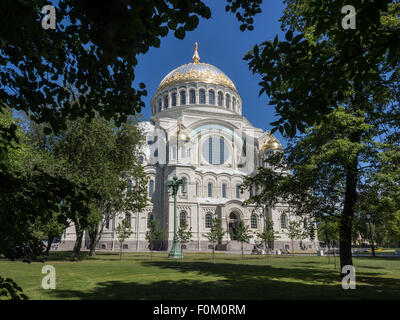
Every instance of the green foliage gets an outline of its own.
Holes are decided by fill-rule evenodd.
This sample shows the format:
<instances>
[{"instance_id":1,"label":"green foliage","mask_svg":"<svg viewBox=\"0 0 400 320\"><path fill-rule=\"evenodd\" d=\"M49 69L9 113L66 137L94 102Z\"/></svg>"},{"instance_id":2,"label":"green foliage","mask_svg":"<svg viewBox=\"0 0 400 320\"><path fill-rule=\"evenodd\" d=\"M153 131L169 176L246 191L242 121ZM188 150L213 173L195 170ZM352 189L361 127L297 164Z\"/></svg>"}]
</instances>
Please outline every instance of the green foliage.
<instances>
[{"instance_id":1,"label":"green foliage","mask_svg":"<svg viewBox=\"0 0 400 320\"><path fill-rule=\"evenodd\" d=\"M142 166L138 163L139 149L143 140L142 136L137 126L137 121L131 118L120 127L116 127L114 123L96 116L91 120L79 119L68 122L68 127L57 135L49 136L43 136L38 128L39 133L32 134L34 146L39 146L43 138L51 156L54 161L42 161L41 164L48 170L53 170L52 165L61 174L70 180L87 185L101 197L90 200L90 216L72 215L66 217L73 221L78 231L89 230L91 255L94 255L95 246L100 238L107 219L112 219L118 212L139 211L147 204L146 189L147 179Z\"/></svg>"},{"instance_id":2,"label":"green foliage","mask_svg":"<svg viewBox=\"0 0 400 320\"><path fill-rule=\"evenodd\" d=\"M0 276L0 300L27 300L28 298L23 292L23 291L12 279L8 278L5 279Z\"/></svg>"},{"instance_id":3,"label":"green foliage","mask_svg":"<svg viewBox=\"0 0 400 320\"><path fill-rule=\"evenodd\" d=\"M347 4L344 0L325 2L314 0L287 0L285 12L282 18L282 29L286 31L285 40L274 39L257 45L245 56L251 70L262 77L260 95L264 93L270 97L269 105L273 106L279 119L272 123L273 132L277 130L291 138L301 133L288 148L286 158L281 155L281 162L271 160L283 169L285 160L287 165L285 174L276 174L260 168L260 175L252 180L257 185L268 177L272 178L272 190L265 190L259 199L265 198L271 202L287 196L297 215L304 216L308 213L317 216L330 215L340 219L340 248L342 265L351 264L351 239L353 219L358 209L360 191L368 184L378 184L378 179L393 180L394 176L386 170L383 159L391 153L399 139L398 129L400 124L398 108L399 86L399 67L398 62L400 37L399 20L397 1L356 1L351 3L357 10L356 30L344 30L340 24L344 16L340 9ZM388 179L376 173L383 170Z\"/></svg>"},{"instance_id":4,"label":"green foliage","mask_svg":"<svg viewBox=\"0 0 400 320\"><path fill-rule=\"evenodd\" d=\"M357 23L356 30L343 30L341 26L341 9L347 2L343 0L322 4L317 0L288 0L283 22L283 28L291 28L286 34L286 41L279 41L277 35L274 39L255 46L244 58L249 61L249 68L262 77L260 94L266 93L271 99L269 104L274 107L280 119L272 123L274 129L293 137L297 130L304 132L306 127L322 121L323 117L342 104L352 104L354 100L355 86L359 85L363 91L363 95L372 101L382 101L382 94L388 95L388 73L396 68L399 54L400 33L399 26L394 23L381 23L380 18L389 15L399 21L398 13L394 14L394 1L368 1L364 3L352 3L357 9ZM311 30L313 35L313 41L306 37ZM294 31L299 32L293 37L291 36ZM369 108L365 102L363 109Z\"/></svg>"},{"instance_id":5,"label":"green foliage","mask_svg":"<svg viewBox=\"0 0 400 320\"><path fill-rule=\"evenodd\" d=\"M158 228L158 224L156 220L153 219L148 222L148 229L146 232L145 238L149 243L150 250L151 252L151 257L152 259L152 254L154 242L155 241L159 240L163 240L164 236L164 231Z\"/></svg>"},{"instance_id":6,"label":"green foliage","mask_svg":"<svg viewBox=\"0 0 400 320\"><path fill-rule=\"evenodd\" d=\"M222 230L222 220L216 217L212 219L212 224L209 232L205 234L205 237L212 243L214 248L215 243L220 242L222 241L223 237L226 232Z\"/></svg>"},{"instance_id":7,"label":"green foliage","mask_svg":"<svg viewBox=\"0 0 400 320\"><path fill-rule=\"evenodd\" d=\"M266 218L264 223L264 227L263 231L258 231L256 234L257 238L259 238L264 244L265 248L270 247L271 249L271 246L276 239L280 238L280 236L276 235L279 233L275 231L274 232L273 222L270 218Z\"/></svg>"},{"instance_id":8,"label":"green foliage","mask_svg":"<svg viewBox=\"0 0 400 320\"><path fill-rule=\"evenodd\" d=\"M226 7L226 11L231 11L232 13L236 13L236 16L239 22L241 22L240 31L250 30L254 30L253 22L253 18L256 14L261 13L261 8L262 0L227 0L228 4Z\"/></svg>"},{"instance_id":9,"label":"green foliage","mask_svg":"<svg viewBox=\"0 0 400 320\"><path fill-rule=\"evenodd\" d=\"M118 239L118 240L120 243L120 260L122 257L123 242L130 237L133 233L131 225L130 220L126 218L124 218L120 224L116 227L116 231Z\"/></svg>"},{"instance_id":10,"label":"green foliage","mask_svg":"<svg viewBox=\"0 0 400 320\"><path fill-rule=\"evenodd\" d=\"M244 256L243 242L249 242L250 239L254 237L253 236L249 226L244 224L243 220L239 220L236 230L236 237L239 242L241 242L241 247L242 259Z\"/></svg>"},{"instance_id":11,"label":"green foliage","mask_svg":"<svg viewBox=\"0 0 400 320\"><path fill-rule=\"evenodd\" d=\"M14 19L4 19L1 25L0 66L5 71L0 73L0 80L3 85L1 91L3 102L13 108L32 114L34 120L41 123L46 122L53 130L66 129L65 120L80 117L94 117L96 111L108 119L113 119L119 124L125 121L129 115L139 113L144 104L140 99L147 94L144 83L139 83L139 88L132 88L138 55L146 53L151 47L159 47L161 38L166 36L170 30L174 32L176 37L182 39L186 32L197 28L199 17L210 18L210 10L199 0L184 3L180 1L129 1L124 3L116 1L78 1L74 0L48 1L56 7L57 21L57 30L43 30L40 22L44 16L41 12L42 3L37 1L10 1L2 4L8 10L3 15Z\"/></svg>"},{"instance_id":12,"label":"green foliage","mask_svg":"<svg viewBox=\"0 0 400 320\"><path fill-rule=\"evenodd\" d=\"M181 244L185 244L190 242L192 238L192 230L191 226L190 229L187 222L185 218L180 224L177 232L178 236L178 239Z\"/></svg>"},{"instance_id":13,"label":"green foliage","mask_svg":"<svg viewBox=\"0 0 400 320\"><path fill-rule=\"evenodd\" d=\"M216 243L220 243L222 241L223 237L226 232L222 230L222 220L216 217L212 219L212 224L209 232L204 235L212 244L212 252L213 260L214 262L214 257L215 247Z\"/></svg>"},{"instance_id":14,"label":"green foliage","mask_svg":"<svg viewBox=\"0 0 400 320\"><path fill-rule=\"evenodd\" d=\"M301 224L299 221L291 220L288 224L287 229L285 232L288 237L292 240L301 240L303 236L302 227L301 229Z\"/></svg>"},{"instance_id":15,"label":"green foliage","mask_svg":"<svg viewBox=\"0 0 400 320\"><path fill-rule=\"evenodd\" d=\"M339 221L337 218L330 216L326 216L320 219L321 220L318 224L318 240L325 243L329 246L332 247L333 242L336 242L339 238Z\"/></svg>"}]
</instances>

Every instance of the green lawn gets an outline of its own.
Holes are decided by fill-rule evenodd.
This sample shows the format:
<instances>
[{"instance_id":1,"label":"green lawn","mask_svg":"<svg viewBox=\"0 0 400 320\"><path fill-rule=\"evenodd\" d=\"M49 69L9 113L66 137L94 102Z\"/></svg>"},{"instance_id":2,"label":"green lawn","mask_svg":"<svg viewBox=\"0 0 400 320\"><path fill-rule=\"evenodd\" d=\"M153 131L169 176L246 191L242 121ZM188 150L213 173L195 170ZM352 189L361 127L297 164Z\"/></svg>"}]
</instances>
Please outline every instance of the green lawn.
<instances>
[{"instance_id":1,"label":"green lawn","mask_svg":"<svg viewBox=\"0 0 400 320\"><path fill-rule=\"evenodd\" d=\"M211 259L211 253L186 253L183 260L168 260L166 252L155 254L152 262L147 253L125 253L121 262L117 253L100 253L94 258L85 258L78 262L69 262L67 258L69 254L59 252L51 255L46 263L56 267L56 290L45 290L41 288L43 262L36 262L29 264L21 262L0 261L0 276L13 278L23 289L30 299L252 299L400 299L400 259L386 257L368 258L354 258L357 280L357 290L343 290L339 281L339 270L335 268L333 263L328 264L325 257L297 256L299 257L281 256L266 257L249 255L242 261L239 255L216 254L215 264Z\"/></svg>"}]
</instances>

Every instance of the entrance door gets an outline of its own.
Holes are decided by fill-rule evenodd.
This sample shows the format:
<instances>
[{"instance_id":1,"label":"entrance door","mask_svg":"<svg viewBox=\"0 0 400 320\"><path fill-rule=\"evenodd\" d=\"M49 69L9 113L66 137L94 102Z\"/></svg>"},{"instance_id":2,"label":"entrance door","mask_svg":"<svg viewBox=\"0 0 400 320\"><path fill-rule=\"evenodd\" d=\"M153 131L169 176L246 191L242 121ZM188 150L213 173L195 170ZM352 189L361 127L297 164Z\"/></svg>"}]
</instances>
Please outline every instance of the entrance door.
<instances>
[{"instance_id":1,"label":"entrance door","mask_svg":"<svg viewBox=\"0 0 400 320\"><path fill-rule=\"evenodd\" d=\"M237 214L232 212L229 217L229 232L231 240L237 240L237 232L236 232L238 224L238 219Z\"/></svg>"}]
</instances>

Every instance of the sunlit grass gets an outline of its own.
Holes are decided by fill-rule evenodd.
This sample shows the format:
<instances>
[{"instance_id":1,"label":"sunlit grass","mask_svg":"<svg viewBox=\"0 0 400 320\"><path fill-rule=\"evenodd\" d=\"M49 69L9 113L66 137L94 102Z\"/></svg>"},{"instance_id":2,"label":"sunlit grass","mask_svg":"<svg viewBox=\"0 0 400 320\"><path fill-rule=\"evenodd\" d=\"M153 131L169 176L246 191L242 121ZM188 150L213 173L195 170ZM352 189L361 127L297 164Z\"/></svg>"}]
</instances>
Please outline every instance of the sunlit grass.
<instances>
[{"instance_id":1,"label":"sunlit grass","mask_svg":"<svg viewBox=\"0 0 400 320\"><path fill-rule=\"evenodd\" d=\"M23 289L30 299L253 299L400 299L400 259L379 257L375 258L364 257L354 258L357 280L357 290L343 290L339 278L339 261L336 257L336 268L332 257L329 264L327 257L307 256L272 256L246 255L243 261L239 255L217 253L214 263L210 253L185 253L185 258L181 260L168 259L168 252L154 253L152 262L148 253L125 253L120 261L118 253L100 253L92 259L85 254L79 262L68 262L69 253L58 252L52 254L45 263L35 262L28 264L18 261L0 261L0 276L13 278ZM44 264L52 264L56 270L56 290L44 290L41 286L42 277L46 276L40 272Z\"/></svg>"}]
</instances>

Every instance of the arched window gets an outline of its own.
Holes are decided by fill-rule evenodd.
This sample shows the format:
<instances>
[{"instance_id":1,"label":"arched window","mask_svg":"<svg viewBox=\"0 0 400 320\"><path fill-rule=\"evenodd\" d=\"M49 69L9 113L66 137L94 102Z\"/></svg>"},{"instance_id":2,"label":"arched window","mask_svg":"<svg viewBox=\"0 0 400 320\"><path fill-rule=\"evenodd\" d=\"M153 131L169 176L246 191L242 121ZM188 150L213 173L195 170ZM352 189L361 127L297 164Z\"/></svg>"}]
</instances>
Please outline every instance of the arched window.
<instances>
[{"instance_id":1,"label":"arched window","mask_svg":"<svg viewBox=\"0 0 400 320\"><path fill-rule=\"evenodd\" d=\"M254 195L253 186L250 186L250 191L249 189L250 193L250 197L251 199Z\"/></svg>"},{"instance_id":2,"label":"arched window","mask_svg":"<svg viewBox=\"0 0 400 320\"><path fill-rule=\"evenodd\" d=\"M172 92L172 106L176 106L177 100L177 95L175 91L173 94Z\"/></svg>"},{"instance_id":3,"label":"arched window","mask_svg":"<svg viewBox=\"0 0 400 320\"><path fill-rule=\"evenodd\" d=\"M238 183L236 186L236 198L238 198L239 200L240 196L240 186Z\"/></svg>"},{"instance_id":4,"label":"arched window","mask_svg":"<svg viewBox=\"0 0 400 320\"><path fill-rule=\"evenodd\" d=\"M131 214L129 213L127 213L125 217L125 218L128 223L129 227L131 227Z\"/></svg>"},{"instance_id":5,"label":"arched window","mask_svg":"<svg viewBox=\"0 0 400 320\"><path fill-rule=\"evenodd\" d=\"M186 103L186 92L182 90L181 92L180 90L180 105L185 105Z\"/></svg>"},{"instance_id":6,"label":"arched window","mask_svg":"<svg viewBox=\"0 0 400 320\"><path fill-rule=\"evenodd\" d=\"M182 225L184 221L188 220L187 219L187 215L185 211L181 211L180 213L180 217L178 218L180 218L179 222L180 220L180 225Z\"/></svg>"},{"instance_id":7,"label":"arched window","mask_svg":"<svg viewBox=\"0 0 400 320\"><path fill-rule=\"evenodd\" d=\"M164 109L167 109L169 106L169 101L168 96L165 96L164 101Z\"/></svg>"},{"instance_id":8,"label":"arched window","mask_svg":"<svg viewBox=\"0 0 400 320\"><path fill-rule=\"evenodd\" d=\"M223 96L222 92L218 92L218 106L223 106Z\"/></svg>"},{"instance_id":9,"label":"arched window","mask_svg":"<svg viewBox=\"0 0 400 320\"><path fill-rule=\"evenodd\" d=\"M187 180L184 176L182 179L183 183L181 187L181 192L183 193L187 192Z\"/></svg>"},{"instance_id":10,"label":"arched window","mask_svg":"<svg viewBox=\"0 0 400 320\"><path fill-rule=\"evenodd\" d=\"M143 156L139 156L138 158L138 162L139 164L143 164L144 160L144 157Z\"/></svg>"},{"instance_id":11,"label":"arched window","mask_svg":"<svg viewBox=\"0 0 400 320\"><path fill-rule=\"evenodd\" d=\"M154 217L153 218L153 214L149 213L147 217L147 226L148 228L151 221L152 221Z\"/></svg>"},{"instance_id":12,"label":"arched window","mask_svg":"<svg viewBox=\"0 0 400 320\"><path fill-rule=\"evenodd\" d=\"M107 215L106 220L106 228L109 229L110 227L110 219L109 215Z\"/></svg>"},{"instance_id":13,"label":"arched window","mask_svg":"<svg viewBox=\"0 0 400 320\"><path fill-rule=\"evenodd\" d=\"M205 91L204 89L200 89L199 92L199 102L200 104L204 104L206 103L205 98Z\"/></svg>"},{"instance_id":14,"label":"arched window","mask_svg":"<svg viewBox=\"0 0 400 320\"><path fill-rule=\"evenodd\" d=\"M180 150L181 148L181 158L184 159L186 158L185 151L185 146L181 146Z\"/></svg>"},{"instance_id":15,"label":"arched window","mask_svg":"<svg viewBox=\"0 0 400 320\"><path fill-rule=\"evenodd\" d=\"M158 111L161 111L162 109L162 104L161 99L159 99L158 104Z\"/></svg>"},{"instance_id":16,"label":"arched window","mask_svg":"<svg viewBox=\"0 0 400 320\"><path fill-rule=\"evenodd\" d=\"M208 197L212 197L212 183L208 183Z\"/></svg>"},{"instance_id":17,"label":"arched window","mask_svg":"<svg viewBox=\"0 0 400 320\"><path fill-rule=\"evenodd\" d=\"M211 214L206 214L205 219L205 228L211 228L212 226L212 218Z\"/></svg>"},{"instance_id":18,"label":"arched window","mask_svg":"<svg viewBox=\"0 0 400 320\"><path fill-rule=\"evenodd\" d=\"M173 147L172 145L172 159L174 159L174 161L177 157L177 148L175 144Z\"/></svg>"},{"instance_id":19,"label":"arched window","mask_svg":"<svg viewBox=\"0 0 400 320\"><path fill-rule=\"evenodd\" d=\"M196 90L192 89L189 91L190 97L190 104L195 104L196 102L196 98L195 91Z\"/></svg>"},{"instance_id":20,"label":"arched window","mask_svg":"<svg viewBox=\"0 0 400 320\"><path fill-rule=\"evenodd\" d=\"M226 193L226 189L227 185L225 184L226 183L222 184L222 197L225 198L227 197Z\"/></svg>"},{"instance_id":21,"label":"arched window","mask_svg":"<svg viewBox=\"0 0 400 320\"><path fill-rule=\"evenodd\" d=\"M230 109L230 97L227 93L226 98L226 108L229 109Z\"/></svg>"},{"instance_id":22,"label":"arched window","mask_svg":"<svg viewBox=\"0 0 400 320\"><path fill-rule=\"evenodd\" d=\"M232 107L233 111L236 111L236 99L234 96L232 99Z\"/></svg>"},{"instance_id":23,"label":"arched window","mask_svg":"<svg viewBox=\"0 0 400 320\"><path fill-rule=\"evenodd\" d=\"M209 103L210 105L214 105L215 103L215 94L213 90L210 90L209 93Z\"/></svg>"},{"instance_id":24,"label":"arched window","mask_svg":"<svg viewBox=\"0 0 400 320\"><path fill-rule=\"evenodd\" d=\"M257 227L257 219L256 215L253 214L251 217L251 227L252 229L256 229Z\"/></svg>"},{"instance_id":25,"label":"arched window","mask_svg":"<svg viewBox=\"0 0 400 320\"><path fill-rule=\"evenodd\" d=\"M199 196L199 182L196 182L196 196Z\"/></svg>"},{"instance_id":26,"label":"arched window","mask_svg":"<svg viewBox=\"0 0 400 320\"><path fill-rule=\"evenodd\" d=\"M154 189L154 180L150 180L149 182L149 186L148 195L151 199L152 198Z\"/></svg>"},{"instance_id":27,"label":"arched window","mask_svg":"<svg viewBox=\"0 0 400 320\"><path fill-rule=\"evenodd\" d=\"M282 213L284 214L281 214L280 221L281 219L281 228L283 229L287 228L287 218L286 214Z\"/></svg>"}]
</instances>

